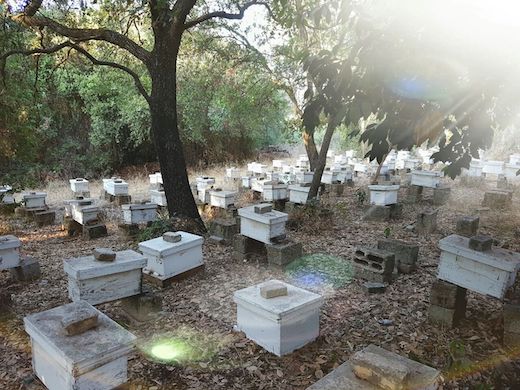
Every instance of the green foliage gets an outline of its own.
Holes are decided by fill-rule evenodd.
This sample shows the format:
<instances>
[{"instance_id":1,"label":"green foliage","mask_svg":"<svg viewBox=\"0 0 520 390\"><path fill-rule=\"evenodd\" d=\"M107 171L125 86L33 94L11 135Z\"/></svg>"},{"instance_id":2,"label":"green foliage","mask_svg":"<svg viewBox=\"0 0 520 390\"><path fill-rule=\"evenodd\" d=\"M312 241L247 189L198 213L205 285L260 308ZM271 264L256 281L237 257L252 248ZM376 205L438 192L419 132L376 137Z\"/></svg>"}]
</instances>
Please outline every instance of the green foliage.
<instances>
[{"instance_id":1,"label":"green foliage","mask_svg":"<svg viewBox=\"0 0 520 390\"><path fill-rule=\"evenodd\" d=\"M141 230L138 236L138 241L140 242L148 240L162 236L163 234L167 232L176 230L173 223L168 217L163 217L153 222L146 228Z\"/></svg>"},{"instance_id":2,"label":"green foliage","mask_svg":"<svg viewBox=\"0 0 520 390\"><path fill-rule=\"evenodd\" d=\"M356 192L356 198L358 205L363 205L367 200L367 192L362 189L358 189Z\"/></svg>"}]
</instances>

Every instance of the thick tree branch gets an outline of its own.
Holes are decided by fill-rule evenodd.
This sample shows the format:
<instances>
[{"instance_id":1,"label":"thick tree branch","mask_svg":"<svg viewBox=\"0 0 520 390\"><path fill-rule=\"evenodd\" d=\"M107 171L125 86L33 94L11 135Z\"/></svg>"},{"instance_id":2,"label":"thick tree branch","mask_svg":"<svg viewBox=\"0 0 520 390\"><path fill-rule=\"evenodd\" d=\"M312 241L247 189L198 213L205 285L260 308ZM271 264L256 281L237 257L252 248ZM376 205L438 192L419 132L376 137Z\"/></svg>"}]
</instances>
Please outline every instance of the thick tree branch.
<instances>
[{"instance_id":1,"label":"thick tree branch","mask_svg":"<svg viewBox=\"0 0 520 390\"><path fill-rule=\"evenodd\" d=\"M121 48L127 51L146 64L150 57L150 53L131 39L124 35L115 31L103 29L72 28L64 25L44 16L35 16L38 10L41 5L41 1L31 1L22 14L17 15L12 19L31 27L47 28L57 34L68 38L74 41L79 41L94 40L105 41Z\"/></svg>"},{"instance_id":2,"label":"thick tree branch","mask_svg":"<svg viewBox=\"0 0 520 390\"><path fill-rule=\"evenodd\" d=\"M9 51L0 56L0 66L2 78L3 78L5 84L5 69L6 61L10 56L19 55L27 56L37 54L48 54L55 53L67 47L72 48L87 58L95 65L106 66L121 70L133 77L135 86L139 92L140 92L147 102L149 102L150 98L148 93L142 84L138 75L131 69L123 65L113 62L99 60L96 58L85 49L80 46L76 43L70 41L66 41L57 45L46 48L39 48L27 50L21 49L17 49Z\"/></svg>"},{"instance_id":3,"label":"thick tree branch","mask_svg":"<svg viewBox=\"0 0 520 390\"><path fill-rule=\"evenodd\" d=\"M246 3L239 7L238 13L230 13L223 11L219 11L211 12L196 18L192 20L188 21L184 24L184 28L188 29L197 25L205 21L215 18L238 20L243 18L246 10L252 6L257 5L261 5L267 8L267 10L271 13L271 9L268 2L263 1L253 0Z\"/></svg>"}]
</instances>

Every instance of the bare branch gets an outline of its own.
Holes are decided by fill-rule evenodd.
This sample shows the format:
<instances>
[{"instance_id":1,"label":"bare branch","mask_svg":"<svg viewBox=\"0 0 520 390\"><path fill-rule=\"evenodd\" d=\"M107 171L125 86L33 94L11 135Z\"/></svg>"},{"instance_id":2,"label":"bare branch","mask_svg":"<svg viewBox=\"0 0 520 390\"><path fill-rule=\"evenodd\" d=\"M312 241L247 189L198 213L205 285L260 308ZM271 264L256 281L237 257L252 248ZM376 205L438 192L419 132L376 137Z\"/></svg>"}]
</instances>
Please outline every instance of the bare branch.
<instances>
[{"instance_id":1,"label":"bare branch","mask_svg":"<svg viewBox=\"0 0 520 390\"><path fill-rule=\"evenodd\" d=\"M257 5L261 5L267 8L268 12L272 13L271 9L268 3L264 1L252 0L239 7L238 13L230 13L223 11L217 11L208 13L192 20L188 21L184 24L184 28L188 29L197 25L205 21L215 18L238 20L243 18L246 10L252 6Z\"/></svg>"},{"instance_id":2,"label":"bare branch","mask_svg":"<svg viewBox=\"0 0 520 390\"><path fill-rule=\"evenodd\" d=\"M57 52L67 47L72 48L87 58L95 65L106 66L121 70L133 77L135 86L148 103L150 100L150 96L142 84L138 75L131 69L123 65L113 62L99 60L96 58L85 49L80 46L76 43L70 41L66 41L57 45L46 48L39 48L27 50L19 49L9 51L0 56L0 70L5 85L5 69L6 61L10 56L19 55L27 56L37 54L49 54Z\"/></svg>"}]
</instances>

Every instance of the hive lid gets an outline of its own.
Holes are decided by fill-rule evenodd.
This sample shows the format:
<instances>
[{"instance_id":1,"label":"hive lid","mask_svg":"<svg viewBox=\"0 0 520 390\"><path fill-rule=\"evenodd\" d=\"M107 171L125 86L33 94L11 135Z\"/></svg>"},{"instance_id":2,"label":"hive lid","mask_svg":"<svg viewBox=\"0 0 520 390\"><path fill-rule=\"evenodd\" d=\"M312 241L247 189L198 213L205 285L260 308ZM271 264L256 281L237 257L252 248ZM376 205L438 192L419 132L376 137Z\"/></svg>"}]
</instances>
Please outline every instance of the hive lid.
<instances>
[{"instance_id":1,"label":"hive lid","mask_svg":"<svg viewBox=\"0 0 520 390\"><path fill-rule=\"evenodd\" d=\"M416 170L415 170L413 172L412 170L412 175L429 176L436 177L440 177L441 175L441 173L437 171Z\"/></svg>"},{"instance_id":2,"label":"hive lid","mask_svg":"<svg viewBox=\"0 0 520 390\"><path fill-rule=\"evenodd\" d=\"M139 250L144 253L159 257L167 257L171 255L191 248L195 246L202 245L203 241L203 237L189 233L180 231L176 233L181 234L181 241L173 243L165 241L162 236L154 239L149 240L139 243Z\"/></svg>"},{"instance_id":3,"label":"hive lid","mask_svg":"<svg viewBox=\"0 0 520 390\"><path fill-rule=\"evenodd\" d=\"M458 256L462 256L481 263L503 270L510 272L515 272L520 269L520 253L516 253L502 248L494 247L489 251L481 252L469 248L469 238L453 234L440 240L438 245L441 250L456 254Z\"/></svg>"},{"instance_id":4,"label":"hive lid","mask_svg":"<svg viewBox=\"0 0 520 390\"><path fill-rule=\"evenodd\" d=\"M47 193L43 192L28 192L30 193L25 193L21 196L23 196L23 199L39 198L46 197L47 195Z\"/></svg>"},{"instance_id":5,"label":"hive lid","mask_svg":"<svg viewBox=\"0 0 520 390\"><path fill-rule=\"evenodd\" d=\"M249 219L265 224L271 224L275 223L284 222L288 220L288 214L274 210L266 213L262 214L255 213L255 206L248 206L250 207L245 207L238 210L238 214L240 217Z\"/></svg>"},{"instance_id":6,"label":"hive lid","mask_svg":"<svg viewBox=\"0 0 520 390\"><path fill-rule=\"evenodd\" d=\"M21 246L21 244L20 240L16 237L12 235L3 235L5 236L0 236L0 250L5 250L15 248L17 248Z\"/></svg>"},{"instance_id":7,"label":"hive lid","mask_svg":"<svg viewBox=\"0 0 520 390\"><path fill-rule=\"evenodd\" d=\"M66 367L77 376L96 368L100 361L107 362L127 354L135 347L136 337L104 314L96 309L85 301L79 301L51 309L43 312L32 314L24 318L25 331L44 348L47 353L51 354ZM89 310L98 312L98 325L94 328L75 336L68 336L61 323L62 318L69 317L72 311Z\"/></svg>"},{"instance_id":8,"label":"hive lid","mask_svg":"<svg viewBox=\"0 0 520 390\"><path fill-rule=\"evenodd\" d=\"M237 304L243 302L263 310L269 313L278 319L299 310L316 305L321 306L323 299L320 295L277 280L271 280L234 292L234 300ZM273 283L278 283L287 286L287 295L267 299L262 297L259 290L265 285Z\"/></svg>"},{"instance_id":9,"label":"hive lid","mask_svg":"<svg viewBox=\"0 0 520 390\"><path fill-rule=\"evenodd\" d=\"M157 204L153 203L148 203L144 204L128 204L122 205L122 209L125 210L144 210L155 209L159 206Z\"/></svg>"},{"instance_id":10,"label":"hive lid","mask_svg":"<svg viewBox=\"0 0 520 390\"><path fill-rule=\"evenodd\" d=\"M303 186L299 184L295 184L297 185L289 185L288 188L290 191L303 192L304 192L308 193L310 190L310 186Z\"/></svg>"},{"instance_id":11,"label":"hive lid","mask_svg":"<svg viewBox=\"0 0 520 390\"><path fill-rule=\"evenodd\" d=\"M399 185L369 185L368 188L372 191L398 191L400 187Z\"/></svg>"},{"instance_id":12,"label":"hive lid","mask_svg":"<svg viewBox=\"0 0 520 390\"><path fill-rule=\"evenodd\" d=\"M227 191L219 190L221 191L211 190L210 193L211 196L221 197L224 198L229 198L234 197L238 194L235 192L231 191Z\"/></svg>"},{"instance_id":13,"label":"hive lid","mask_svg":"<svg viewBox=\"0 0 520 390\"><path fill-rule=\"evenodd\" d=\"M64 270L67 274L75 279L80 280L89 279L137 269L144 268L147 264L147 260L144 256L137 252L132 250L125 250L116 253L116 259L112 262L106 262L98 261L92 256L86 256L77 258L73 258L64 260Z\"/></svg>"}]
</instances>

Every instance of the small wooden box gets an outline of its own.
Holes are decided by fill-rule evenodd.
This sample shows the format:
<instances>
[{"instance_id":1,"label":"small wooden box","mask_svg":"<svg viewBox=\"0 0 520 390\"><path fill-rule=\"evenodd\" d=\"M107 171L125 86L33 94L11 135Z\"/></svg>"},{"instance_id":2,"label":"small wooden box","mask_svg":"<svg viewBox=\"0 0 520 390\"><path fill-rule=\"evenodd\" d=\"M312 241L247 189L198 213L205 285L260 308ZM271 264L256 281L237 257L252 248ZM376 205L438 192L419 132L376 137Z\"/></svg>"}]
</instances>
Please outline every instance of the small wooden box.
<instances>
[{"instance_id":1,"label":"small wooden box","mask_svg":"<svg viewBox=\"0 0 520 390\"><path fill-rule=\"evenodd\" d=\"M431 171L413 170L411 178L411 184L413 185L430 188L437 188L440 184L441 176L441 172Z\"/></svg>"},{"instance_id":2,"label":"small wooden box","mask_svg":"<svg viewBox=\"0 0 520 390\"><path fill-rule=\"evenodd\" d=\"M122 205L124 223L130 225L135 224L146 223L154 221L157 219L157 204L151 203L141 204Z\"/></svg>"},{"instance_id":3,"label":"small wooden box","mask_svg":"<svg viewBox=\"0 0 520 390\"><path fill-rule=\"evenodd\" d=\"M240 216L241 228L241 234L245 236L267 244L271 243L271 239L285 235L285 225L288 219L288 214L273 210L263 214L255 213L255 206L249 206L238 210L238 215Z\"/></svg>"},{"instance_id":4,"label":"small wooden box","mask_svg":"<svg viewBox=\"0 0 520 390\"><path fill-rule=\"evenodd\" d=\"M307 202L308 197L310 189L310 187L303 186L299 185L291 185L287 188L289 189L289 201L298 204L306 204Z\"/></svg>"},{"instance_id":5,"label":"small wooden box","mask_svg":"<svg viewBox=\"0 0 520 390\"><path fill-rule=\"evenodd\" d=\"M517 271L520 269L520 254L509 251L501 248L495 247L488 251L480 252L469 248L469 238L457 235L451 235L439 241L439 246L441 252L438 269L438 278L479 293L503 299L506 291L514 283Z\"/></svg>"},{"instance_id":6,"label":"small wooden box","mask_svg":"<svg viewBox=\"0 0 520 390\"><path fill-rule=\"evenodd\" d=\"M328 171L324 171L322 175L321 183L328 184L332 184L337 182L340 181L340 180L338 176L338 172L334 170L326 170Z\"/></svg>"},{"instance_id":7,"label":"small wooden box","mask_svg":"<svg viewBox=\"0 0 520 390\"><path fill-rule=\"evenodd\" d=\"M309 171L304 171L300 172L295 172L296 182L299 183L305 184L306 183L310 183L312 182L314 173Z\"/></svg>"},{"instance_id":8,"label":"small wooden box","mask_svg":"<svg viewBox=\"0 0 520 390\"><path fill-rule=\"evenodd\" d=\"M73 301L85 300L93 305L116 300L135 295L140 294L141 290L142 268L146 267L147 261L146 257L135 251L131 250L116 252L116 258L113 262L99 261L92 256L88 256L64 260L64 270L68 277L68 282L69 298Z\"/></svg>"},{"instance_id":9,"label":"small wooden box","mask_svg":"<svg viewBox=\"0 0 520 390\"><path fill-rule=\"evenodd\" d=\"M202 251L203 237L185 232L176 232L181 235L181 241L174 243L166 241L161 237L139 243L139 249L147 259L147 265L144 272L151 274L161 279L167 279L198 267L204 264Z\"/></svg>"},{"instance_id":10,"label":"small wooden box","mask_svg":"<svg viewBox=\"0 0 520 390\"><path fill-rule=\"evenodd\" d=\"M136 337L105 315L84 301L80 301L61 306L42 312L30 315L24 318L25 329L31 338L33 371L49 390L106 390L115 388L127 382L127 363L129 354L133 351L136 343ZM89 310L98 315L98 325L94 328L74 336L67 336L61 323L62 319L79 310Z\"/></svg>"},{"instance_id":11,"label":"small wooden box","mask_svg":"<svg viewBox=\"0 0 520 390\"><path fill-rule=\"evenodd\" d=\"M76 178L74 179L70 179L69 181L72 192L77 193L82 193L89 192L89 181L83 178Z\"/></svg>"},{"instance_id":12,"label":"small wooden box","mask_svg":"<svg viewBox=\"0 0 520 390\"><path fill-rule=\"evenodd\" d=\"M29 192L31 193L26 193L22 195L23 200L26 208L30 209L33 208L45 208L46 206L46 199L47 193L41 192Z\"/></svg>"},{"instance_id":13,"label":"small wooden box","mask_svg":"<svg viewBox=\"0 0 520 390\"><path fill-rule=\"evenodd\" d=\"M315 340L319 335L319 322L320 308L323 303L322 296L279 281L269 281L234 292L234 301L237 305L237 328L245 333L247 337L270 352L280 356L287 354ZM281 283L287 287L287 295L274 298L263 298L260 294L261 287L272 282Z\"/></svg>"},{"instance_id":14,"label":"small wooden box","mask_svg":"<svg viewBox=\"0 0 520 390\"><path fill-rule=\"evenodd\" d=\"M98 206L90 205L83 205L80 203L72 203L71 206L71 215L73 219L81 225L85 225L91 222L99 220L99 215L101 211Z\"/></svg>"},{"instance_id":15,"label":"small wooden box","mask_svg":"<svg viewBox=\"0 0 520 390\"><path fill-rule=\"evenodd\" d=\"M106 192L111 195L114 196L127 196L129 193L128 183L120 179L117 179L109 181L106 184Z\"/></svg>"},{"instance_id":16,"label":"small wooden box","mask_svg":"<svg viewBox=\"0 0 520 390\"><path fill-rule=\"evenodd\" d=\"M16 267L20 265L20 248L21 244L19 239L12 235L5 235L0 237L0 270L9 269Z\"/></svg>"},{"instance_id":17,"label":"small wooden box","mask_svg":"<svg viewBox=\"0 0 520 390\"><path fill-rule=\"evenodd\" d=\"M370 192L370 204L375 205L379 205L383 206L395 204L397 203L398 193L400 186L398 185L369 185L368 188Z\"/></svg>"},{"instance_id":18,"label":"small wooden box","mask_svg":"<svg viewBox=\"0 0 520 390\"><path fill-rule=\"evenodd\" d=\"M261 193L264 191L264 183L268 181L264 178L251 178L250 185L251 183L251 190Z\"/></svg>"},{"instance_id":19,"label":"small wooden box","mask_svg":"<svg viewBox=\"0 0 520 390\"><path fill-rule=\"evenodd\" d=\"M210 202L211 206L217 207L221 208L226 209L231 206L234 205L235 201L236 193L229 191L209 191L210 198Z\"/></svg>"},{"instance_id":20,"label":"small wooden box","mask_svg":"<svg viewBox=\"0 0 520 390\"><path fill-rule=\"evenodd\" d=\"M149 176L149 180L151 185L154 186L161 184L163 184L162 174L159 172L155 172L157 173L151 174Z\"/></svg>"},{"instance_id":21,"label":"small wooden box","mask_svg":"<svg viewBox=\"0 0 520 390\"><path fill-rule=\"evenodd\" d=\"M276 183L278 184L272 184L266 183L263 187L264 191L263 192L263 199L266 201L272 201L283 200L287 199L288 195L288 186L284 184Z\"/></svg>"},{"instance_id":22,"label":"small wooden box","mask_svg":"<svg viewBox=\"0 0 520 390\"><path fill-rule=\"evenodd\" d=\"M5 186L0 186L0 201L5 204L11 204L15 203L15 200L12 191L12 187L11 187L7 185Z\"/></svg>"},{"instance_id":23,"label":"small wooden box","mask_svg":"<svg viewBox=\"0 0 520 390\"><path fill-rule=\"evenodd\" d=\"M165 207L167 206L167 202L166 198L165 193L164 191L154 190L150 190L151 203L157 204L158 206Z\"/></svg>"}]
</instances>

